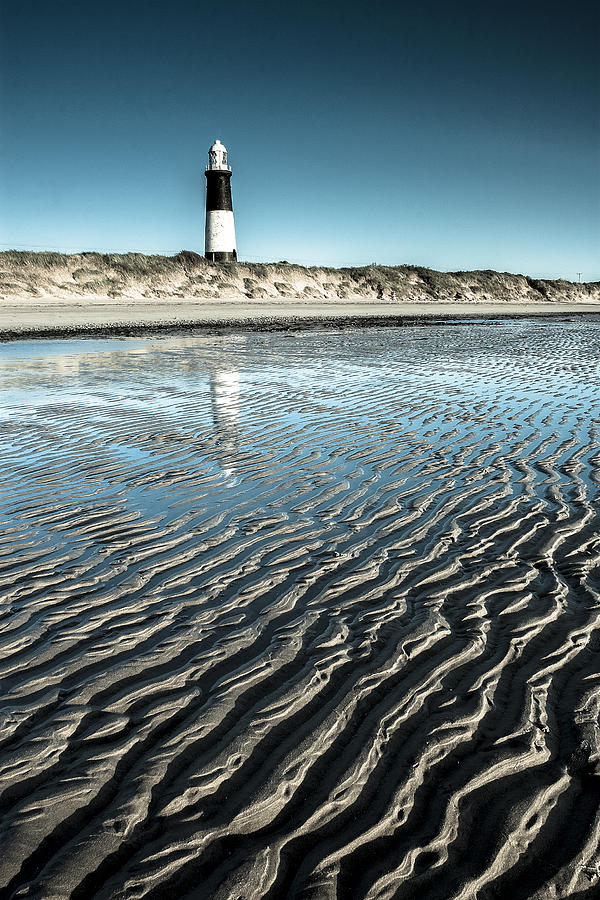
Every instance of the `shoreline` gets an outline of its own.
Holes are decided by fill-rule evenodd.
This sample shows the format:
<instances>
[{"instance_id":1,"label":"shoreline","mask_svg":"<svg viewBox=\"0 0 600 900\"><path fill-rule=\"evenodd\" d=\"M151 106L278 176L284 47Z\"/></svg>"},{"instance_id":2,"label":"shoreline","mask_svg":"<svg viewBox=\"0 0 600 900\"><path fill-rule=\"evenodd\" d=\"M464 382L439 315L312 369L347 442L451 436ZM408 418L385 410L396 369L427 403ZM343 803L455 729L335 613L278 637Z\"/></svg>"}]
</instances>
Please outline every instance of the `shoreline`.
<instances>
[{"instance_id":1,"label":"shoreline","mask_svg":"<svg viewBox=\"0 0 600 900\"><path fill-rule=\"evenodd\" d=\"M53 338L119 336L138 336L154 332L243 330L248 331L270 331L330 328L382 327L448 323L452 320L534 318L550 321L600 314L600 303L519 303L369 302L314 302L299 300L242 302L237 299L218 301L179 300L171 303L160 300L118 302L107 298L89 297L74 302L72 298L0 303L0 342L33 338Z\"/></svg>"}]
</instances>

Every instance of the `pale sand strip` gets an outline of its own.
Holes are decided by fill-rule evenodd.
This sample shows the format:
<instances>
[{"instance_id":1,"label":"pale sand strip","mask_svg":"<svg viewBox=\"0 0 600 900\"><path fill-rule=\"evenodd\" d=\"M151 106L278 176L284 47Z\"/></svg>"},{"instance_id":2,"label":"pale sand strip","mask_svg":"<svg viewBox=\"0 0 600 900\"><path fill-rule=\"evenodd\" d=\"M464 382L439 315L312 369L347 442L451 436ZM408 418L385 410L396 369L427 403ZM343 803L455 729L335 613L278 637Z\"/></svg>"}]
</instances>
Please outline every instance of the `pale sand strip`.
<instances>
[{"instance_id":1,"label":"pale sand strip","mask_svg":"<svg viewBox=\"0 0 600 900\"><path fill-rule=\"evenodd\" d=\"M71 298L54 299L50 302L30 301L3 301L0 305L0 339L37 335L66 335L82 332L105 332L197 327L201 328L242 326L262 330L320 325L357 325L400 324L403 320L460 318L464 317L569 316L581 314L600 313L600 303L481 303L313 302L302 300L293 301L241 302L237 299L216 301L188 300L147 300L143 302L117 302L103 297L88 297L75 301Z\"/></svg>"}]
</instances>

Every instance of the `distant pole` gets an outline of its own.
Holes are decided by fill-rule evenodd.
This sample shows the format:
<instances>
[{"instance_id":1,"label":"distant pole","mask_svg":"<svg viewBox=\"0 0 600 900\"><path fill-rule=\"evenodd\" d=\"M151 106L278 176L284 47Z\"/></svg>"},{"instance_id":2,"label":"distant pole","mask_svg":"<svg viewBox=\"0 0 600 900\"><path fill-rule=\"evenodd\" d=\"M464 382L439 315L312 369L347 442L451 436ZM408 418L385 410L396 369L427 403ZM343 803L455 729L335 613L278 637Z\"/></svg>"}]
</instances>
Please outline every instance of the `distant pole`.
<instances>
[{"instance_id":1,"label":"distant pole","mask_svg":"<svg viewBox=\"0 0 600 900\"><path fill-rule=\"evenodd\" d=\"M577 273L578 275L578 282L581 283L581 277L582 273L581 272Z\"/></svg>"}]
</instances>

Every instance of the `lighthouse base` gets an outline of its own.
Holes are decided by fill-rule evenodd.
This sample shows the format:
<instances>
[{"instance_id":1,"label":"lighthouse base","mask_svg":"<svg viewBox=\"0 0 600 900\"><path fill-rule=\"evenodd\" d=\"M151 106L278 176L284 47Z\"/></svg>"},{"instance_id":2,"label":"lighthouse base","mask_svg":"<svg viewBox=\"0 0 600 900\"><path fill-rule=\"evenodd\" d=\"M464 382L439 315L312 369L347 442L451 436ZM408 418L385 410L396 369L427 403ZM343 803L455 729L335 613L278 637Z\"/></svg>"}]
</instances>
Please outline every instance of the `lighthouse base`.
<instances>
[{"instance_id":1,"label":"lighthouse base","mask_svg":"<svg viewBox=\"0 0 600 900\"><path fill-rule=\"evenodd\" d=\"M205 254L205 258L212 261L220 262L224 262L237 261L237 254L236 249L232 251L207 251Z\"/></svg>"}]
</instances>

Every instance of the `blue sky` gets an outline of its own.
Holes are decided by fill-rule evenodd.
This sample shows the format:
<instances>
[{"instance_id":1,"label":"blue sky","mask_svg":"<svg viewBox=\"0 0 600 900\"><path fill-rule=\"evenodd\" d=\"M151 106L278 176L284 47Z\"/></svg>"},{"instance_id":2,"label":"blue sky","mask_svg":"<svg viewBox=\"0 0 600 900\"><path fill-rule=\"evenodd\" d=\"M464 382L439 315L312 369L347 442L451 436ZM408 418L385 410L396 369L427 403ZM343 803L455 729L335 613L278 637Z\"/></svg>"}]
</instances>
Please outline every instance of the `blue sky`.
<instances>
[{"instance_id":1,"label":"blue sky","mask_svg":"<svg viewBox=\"0 0 600 900\"><path fill-rule=\"evenodd\" d=\"M600 84L597 49L600 44L600 13L597 3L512 2L303 2L292 6L279 2L102 2L2 2L0 243L3 248L133 250L174 253L183 248L203 252L204 176L208 147L217 136L228 146L233 172L232 186L240 258L337 265L418 264L443 269L491 268L542 276L600 281Z\"/></svg>"}]
</instances>

